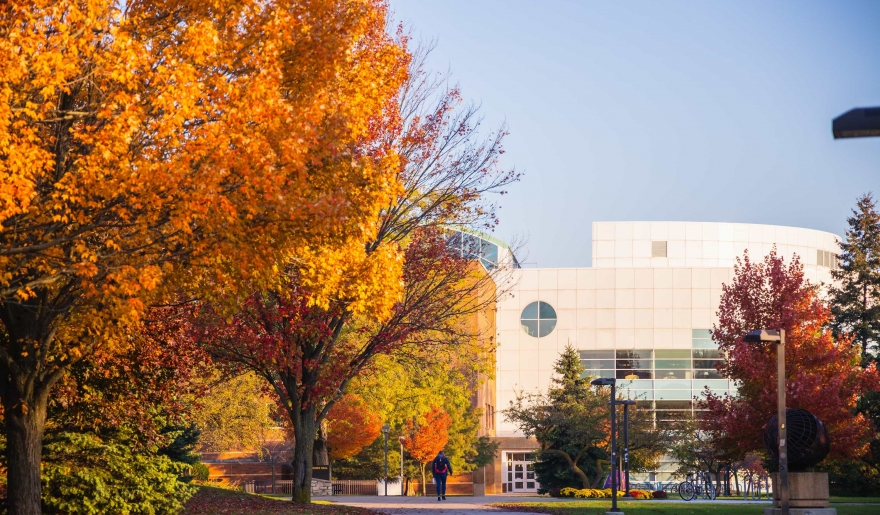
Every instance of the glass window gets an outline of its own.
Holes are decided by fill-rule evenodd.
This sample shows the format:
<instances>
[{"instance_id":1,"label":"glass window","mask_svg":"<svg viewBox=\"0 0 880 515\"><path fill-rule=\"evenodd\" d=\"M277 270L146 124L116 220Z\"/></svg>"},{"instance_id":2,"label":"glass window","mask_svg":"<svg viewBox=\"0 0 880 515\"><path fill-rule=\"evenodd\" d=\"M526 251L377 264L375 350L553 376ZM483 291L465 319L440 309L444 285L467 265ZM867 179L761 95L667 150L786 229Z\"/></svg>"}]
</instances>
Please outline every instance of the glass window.
<instances>
[{"instance_id":1,"label":"glass window","mask_svg":"<svg viewBox=\"0 0 880 515\"><path fill-rule=\"evenodd\" d=\"M690 401L680 402L682 401L657 401L656 404L656 409L675 410L690 410L692 406Z\"/></svg>"},{"instance_id":2,"label":"glass window","mask_svg":"<svg viewBox=\"0 0 880 515\"><path fill-rule=\"evenodd\" d=\"M490 242L481 239L481 257L495 264L498 260L498 246Z\"/></svg>"},{"instance_id":3,"label":"glass window","mask_svg":"<svg viewBox=\"0 0 880 515\"><path fill-rule=\"evenodd\" d=\"M720 350L714 349L695 349L692 350L694 359L718 359L722 358Z\"/></svg>"},{"instance_id":4,"label":"glass window","mask_svg":"<svg viewBox=\"0 0 880 515\"><path fill-rule=\"evenodd\" d=\"M621 383L620 384L620 388L643 389L653 389L653 381L649 380L631 380Z\"/></svg>"},{"instance_id":5,"label":"glass window","mask_svg":"<svg viewBox=\"0 0 880 515\"><path fill-rule=\"evenodd\" d=\"M714 391L727 391L729 387L729 382L726 380L708 379L706 380L693 380L693 386L694 390L701 390L707 386Z\"/></svg>"},{"instance_id":6,"label":"glass window","mask_svg":"<svg viewBox=\"0 0 880 515\"><path fill-rule=\"evenodd\" d=\"M707 369L705 370L694 370L693 378L698 380L707 379L725 379L717 370L711 369L712 370Z\"/></svg>"},{"instance_id":7,"label":"glass window","mask_svg":"<svg viewBox=\"0 0 880 515\"><path fill-rule=\"evenodd\" d=\"M521 321L524 331L531 336L540 338L546 336L552 332L557 323L555 310L546 302L541 301L531 303L525 307L521 315Z\"/></svg>"},{"instance_id":8,"label":"glass window","mask_svg":"<svg viewBox=\"0 0 880 515\"><path fill-rule=\"evenodd\" d=\"M650 369L646 370L625 370L618 369L616 372L616 379L628 379L632 380L641 379L652 379L653 373Z\"/></svg>"},{"instance_id":9,"label":"glass window","mask_svg":"<svg viewBox=\"0 0 880 515\"><path fill-rule=\"evenodd\" d=\"M553 307L549 304L545 302L539 302L539 318L543 320L546 319L551 319L555 320L557 317L556 313Z\"/></svg>"},{"instance_id":10,"label":"glass window","mask_svg":"<svg viewBox=\"0 0 880 515\"><path fill-rule=\"evenodd\" d=\"M615 367L615 360L581 359L581 364L585 369L596 370L613 370Z\"/></svg>"},{"instance_id":11,"label":"glass window","mask_svg":"<svg viewBox=\"0 0 880 515\"><path fill-rule=\"evenodd\" d=\"M717 343L712 340L708 339L694 339L692 342L692 347L696 349L717 349L718 347Z\"/></svg>"},{"instance_id":12,"label":"glass window","mask_svg":"<svg viewBox=\"0 0 880 515\"><path fill-rule=\"evenodd\" d=\"M656 359L655 362L655 368L660 369L688 369L692 368L691 361L690 359L680 359L676 360L668 359Z\"/></svg>"},{"instance_id":13,"label":"glass window","mask_svg":"<svg viewBox=\"0 0 880 515\"><path fill-rule=\"evenodd\" d=\"M715 368L716 364L722 363L717 359L712 360L694 360L694 368L704 369Z\"/></svg>"},{"instance_id":14,"label":"glass window","mask_svg":"<svg viewBox=\"0 0 880 515\"><path fill-rule=\"evenodd\" d=\"M526 306L523 311L521 315L521 319L531 319L538 320L538 302L533 302Z\"/></svg>"},{"instance_id":15,"label":"glass window","mask_svg":"<svg viewBox=\"0 0 880 515\"><path fill-rule=\"evenodd\" d=\"M687 381L668 379L663 380L657 380L655 383L655 389L671 390L674 389L691 390L691 382Z\"/></svg>"},{"instance_id":16,"label":"glass window","mask_svg":"<svg viewBox=\"0 0 880 515\"><path fill-rule=\"evenodd\" d=\"M707 329L692 329L692 339L712 339L711 331Z\"/></svg>"},{"instance_id":17,"label":"glass window","mask_svg":"<svg viewBox=\"0 0 880 515\"><path fill-rule=\"evenodd\" d=\"M462 248L464 257L475 258L479 257L480 251L480 245L481 239L469 234L462 233Z\"/></svg>"},{"instance_id":18,"label":"glass window","mask_svg":"<svg viewBox=\"0 0 880 515\"><path fill-rule=\"evenodd\" d=\"M633 360L626 360L616 359L616 367L619 369L627 369L625 370L634 369L649 370L653 368L653 361L649 359Z\"/></svg>"},{"instance_id":19,"label":"glass window","mask_svg":"<svg viewBox=\"0 0 880 515\"><path fill-rule=\"evenodd\" d=\"M682 349L683 350L654 350L654 357L657 359L690 359L691 355L691 351Z\"/></svg>"},{"instance_id":20,"label":"glass window","mask_svg":"<svg viewBox=\"0 0 880 515\"><path fill-rule=\"evenodd\" d=\"M659 400L682 400L691 399L693 396L690 390L655 390L655 398Z\"/></svg>"},{"instance_id":21,"label":"glass window","mask_svg":"<svg viewBox=\"0 0 880 515\"><path fill-rule=\"evenodd\" d=\"M534 337L538 337L539 329L539 320L525 320L525 319L521 321L521 323L524 331L530 336Z\"/></svg>"},{"instance_id":22,"label":"glass window","mask_svg":"<svg viewBox=\"0 0 880 515\"><path fill-rule=\"evenodd\" d=\"M653 390L630 390L633 399L637 400L653 400L654 396Z\"/></svg>"},{"instance_id":23,"label":"glass window","mask_svg":"<svg viewBox=\"0 0 880 515\"><path fill-rule=\"evenodd\" d=\"M655 378L659 380L687 379L691 379L692 374L690 369L659 369L655 371Z\"/></svg>"},{"instance_id":24,"label":"glass window","mask_svg":"<svg viewBox=\"0 0 880 515\"><path fill-rule=\"evenodd\" d=\"M616 350L616 357L619 359L648 359L650 360L653 356L653 350Z\"/></svg>"}]
</instances>

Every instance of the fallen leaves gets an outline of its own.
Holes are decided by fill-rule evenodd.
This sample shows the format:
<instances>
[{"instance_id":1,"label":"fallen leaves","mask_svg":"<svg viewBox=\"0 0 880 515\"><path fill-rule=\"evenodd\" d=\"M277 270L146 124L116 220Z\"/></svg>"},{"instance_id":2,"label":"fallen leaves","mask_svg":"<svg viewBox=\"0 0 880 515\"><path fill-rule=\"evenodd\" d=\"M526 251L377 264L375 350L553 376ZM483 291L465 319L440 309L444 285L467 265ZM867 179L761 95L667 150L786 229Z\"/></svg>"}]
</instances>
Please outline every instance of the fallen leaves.
<instances>
[{"instance_id":1,"label":"fallen leaves","mask_svg":"<svg viewBox=\"0 0 880 515\"><path fill-rule=\"evenodd\" d=\"M334 504L296 504L289 501L278 500L230 490L210 487L201 487L187 504L183 515L328 515L377 515L376 511Z\"/></svg>"}]
</instances>

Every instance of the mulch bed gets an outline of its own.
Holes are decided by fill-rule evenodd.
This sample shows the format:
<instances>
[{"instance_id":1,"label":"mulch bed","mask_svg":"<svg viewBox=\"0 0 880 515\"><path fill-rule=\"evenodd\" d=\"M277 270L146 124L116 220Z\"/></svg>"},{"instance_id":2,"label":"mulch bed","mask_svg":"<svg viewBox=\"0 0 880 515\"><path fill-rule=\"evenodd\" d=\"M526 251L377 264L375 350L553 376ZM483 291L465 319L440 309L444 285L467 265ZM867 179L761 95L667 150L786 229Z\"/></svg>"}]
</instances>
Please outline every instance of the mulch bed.
<instances>
[{"instance_id":1,"label":"mulch bed","mask_svg":"<svg viewBox=\"0 0 880 515\"><path fill-rule=\"evenodd\" d=\"M306 505L271 499L252 494L212 487L200 487L198 491L187 503L183 515L377 515L376 511L340 505L316 504Z\"/></svg>"}]
</instances>

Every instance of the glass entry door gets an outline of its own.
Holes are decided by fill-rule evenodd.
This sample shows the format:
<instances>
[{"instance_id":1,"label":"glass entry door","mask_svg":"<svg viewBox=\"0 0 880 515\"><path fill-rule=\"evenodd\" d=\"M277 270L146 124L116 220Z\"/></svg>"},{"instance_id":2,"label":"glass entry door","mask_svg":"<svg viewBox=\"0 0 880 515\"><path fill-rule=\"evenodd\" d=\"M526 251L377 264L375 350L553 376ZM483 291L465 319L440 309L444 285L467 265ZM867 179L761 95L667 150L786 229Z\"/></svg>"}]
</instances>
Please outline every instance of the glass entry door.
<instances>
[{"instance_id":1,"label":"glass entry door","mask_svg":"<svg viewBox=\"0 0 880 515\"><path fill-rule=\"evenodd\" d=\"M534 470L534 463L536 459L536 453L532 452L505 452L505 472L506 492L516 493L517 492L536 492L538 487Z\"/></svg>"}]
</instances>

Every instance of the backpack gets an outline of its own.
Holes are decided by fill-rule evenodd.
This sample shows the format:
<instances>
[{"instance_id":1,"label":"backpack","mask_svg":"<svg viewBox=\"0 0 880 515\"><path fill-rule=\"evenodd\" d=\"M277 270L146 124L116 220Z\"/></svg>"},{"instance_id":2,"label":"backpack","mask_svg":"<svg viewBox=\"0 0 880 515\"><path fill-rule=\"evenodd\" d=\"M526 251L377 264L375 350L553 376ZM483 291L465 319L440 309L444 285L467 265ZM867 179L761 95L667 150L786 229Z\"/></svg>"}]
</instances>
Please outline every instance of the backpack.
<instances>
[{"instance_id":1,"label":"backpack","mask_svg":"<svg viewBox=\"0 0 880 515\"><path fill-rule=\"evenodd\" d=\"M443 474L447 473L448 469L445 460L438 460L440 461L435 461L434 466L434 472L438 474Z\"/></svg>"}]
</instances>

